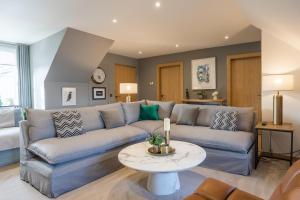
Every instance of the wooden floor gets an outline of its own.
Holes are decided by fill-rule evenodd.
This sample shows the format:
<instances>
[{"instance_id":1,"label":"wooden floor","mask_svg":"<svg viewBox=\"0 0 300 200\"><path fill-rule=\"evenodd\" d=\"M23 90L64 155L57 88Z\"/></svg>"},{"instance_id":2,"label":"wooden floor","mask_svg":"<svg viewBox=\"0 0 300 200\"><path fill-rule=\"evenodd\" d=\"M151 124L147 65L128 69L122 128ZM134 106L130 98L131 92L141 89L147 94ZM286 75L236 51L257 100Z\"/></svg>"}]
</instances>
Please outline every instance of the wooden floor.
<instances>
[{"instance_id":1,"label":"wooden floor","mask_svg":"<svg viewBox=\"0 0 300 200\"><path fill-rule=\"evenodd\" d=\"M131 200L142 199L167 199L158 197L154 198L144 193L138 191L137 187L134 187L141 178L145 178L146 174L125 168L122 169L71 192L65 194L56 199L65 200L77 200L81 199L98 200L116 200L127 199ZM219 171L198 167L192 169L189 173L199 174L199 176L213 177L224 181L241 189L266 199L268 198L278 183L280 178L283 176L288 168L288 162L266 159L260 162L258 168L253 172L251 176L245 176L235 175ZM0 200L28 200L49 199L41 194L28 184L20 180L18 172L19 168L17 164L0 169ZM194 186L198 185L198 180L194 176ZM137 190L135 195L132 194L131 190ZM169 198L170 199L180 199L183 197L177 198Z\"/></svg>"}]
</instances>

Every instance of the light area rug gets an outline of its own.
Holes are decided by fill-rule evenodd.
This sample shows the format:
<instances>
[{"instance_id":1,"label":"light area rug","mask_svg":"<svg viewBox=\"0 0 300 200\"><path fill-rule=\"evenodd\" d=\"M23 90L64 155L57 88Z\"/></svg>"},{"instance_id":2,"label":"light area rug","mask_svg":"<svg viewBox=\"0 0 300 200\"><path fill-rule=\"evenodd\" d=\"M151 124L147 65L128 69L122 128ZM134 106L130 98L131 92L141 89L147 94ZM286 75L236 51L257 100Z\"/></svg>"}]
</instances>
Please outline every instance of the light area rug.
<instances>
[{"instance_id":1,"label":"light area rug","mask_svg":"<svg viewBox=\"0 0 300 200\"><path fill-rule=\"evenodd\" d=\"M212 177L218 179L235 186L243 190L265 199L269 197L281 178L285 173L288 168L288 162L268 159L263 159L259 164L257 170L254 170L251 176L242 176L200 167L196 167L188 171L178 173L181 183L181 189L177 192L171 195L165 196L156 196L152 194L145 189L148 174L135 171L128 168L124 168L88 184L73 191L67 193L57 198L59 200L179 200L183 198L194 191L201 182L203 181L204 177ZM50 199L41 194L35 189L28 184L19 179L19 169L18 165L13 165L4 168L0 168L0 200L47 200Z\"/></svg>"}]
</instances>

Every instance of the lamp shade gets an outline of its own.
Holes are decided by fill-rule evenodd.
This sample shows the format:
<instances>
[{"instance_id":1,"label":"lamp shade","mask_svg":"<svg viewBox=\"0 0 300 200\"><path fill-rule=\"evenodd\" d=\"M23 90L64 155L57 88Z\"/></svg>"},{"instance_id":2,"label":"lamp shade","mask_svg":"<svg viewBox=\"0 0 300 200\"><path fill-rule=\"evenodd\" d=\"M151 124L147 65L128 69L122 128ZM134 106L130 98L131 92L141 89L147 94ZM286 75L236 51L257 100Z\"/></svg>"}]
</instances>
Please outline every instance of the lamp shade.
<instances>
[{"instance_id":1,"label":"lamp shade","mask_svg":"<svg viewBox=\"0 0 300 200\"><path fill-rule=\"evenodd\" d=\"M284 91L293 90L294 86L294 79L293 75L289 74L286 74L282 75L267 75L263 76L262 83L262 87L264 91Z\"/></svg>"},{"instance_id":2,"label":"lamp shade","mask_svg":"<svg viewBox=\"0 0 300 200\"><path fill-rule=\"evenodd\" d=\"M137 84L135 83L120 83L120 94L137 94Z\"/></svg>"}]
</instances>

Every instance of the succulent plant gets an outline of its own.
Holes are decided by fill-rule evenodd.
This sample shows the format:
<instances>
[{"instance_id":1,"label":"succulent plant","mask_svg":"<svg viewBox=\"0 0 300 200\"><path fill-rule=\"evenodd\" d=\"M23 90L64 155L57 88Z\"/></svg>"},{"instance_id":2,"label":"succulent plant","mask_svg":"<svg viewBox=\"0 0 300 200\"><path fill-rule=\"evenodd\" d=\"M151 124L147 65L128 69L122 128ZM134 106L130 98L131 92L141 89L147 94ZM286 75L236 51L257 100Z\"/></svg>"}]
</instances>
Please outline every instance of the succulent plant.
<instances>
[{"instance_id":1,"label":"succulent plant","mask_svg":"<svg viewBox=\"0 0 300 200\"><path fill-rule=\"evenodd\" d=\"M161 145L164 141L165 140L163 136L162 136L158 133L152 133L154 134L149 134L149 138L148 136L147 141L152 145L157 146L161 146Z\"/></svg>"}]
</instances>

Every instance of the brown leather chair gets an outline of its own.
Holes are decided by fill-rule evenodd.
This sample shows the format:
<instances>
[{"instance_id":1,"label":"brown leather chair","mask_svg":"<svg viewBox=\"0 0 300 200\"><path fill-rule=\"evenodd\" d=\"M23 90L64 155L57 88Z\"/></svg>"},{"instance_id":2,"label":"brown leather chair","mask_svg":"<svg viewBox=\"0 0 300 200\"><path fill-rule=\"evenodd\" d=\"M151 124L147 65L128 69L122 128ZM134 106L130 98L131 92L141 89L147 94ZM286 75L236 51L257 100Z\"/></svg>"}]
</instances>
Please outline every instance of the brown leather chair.
<instances>
[{"instance_id":1,"label":"brown leather chair","mask_svg":"<svg viewBox=\"0 0 300 200\"><path fill-rule=\"evenodd\" d=\"M262 200L262 199L253 195L238 189L225 183L212 178L207 178L197 189L193 194L185 198L185 200ZM287 172L271 196L269 200L300 200L300 160L295 163L292 166Z\"/></svg>"}]
</instances>

